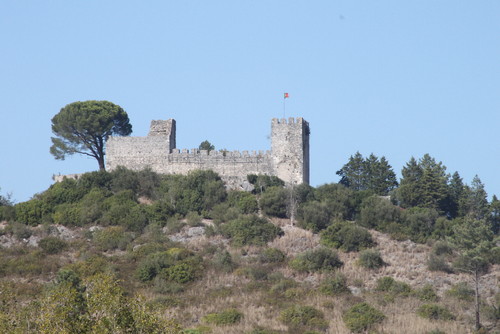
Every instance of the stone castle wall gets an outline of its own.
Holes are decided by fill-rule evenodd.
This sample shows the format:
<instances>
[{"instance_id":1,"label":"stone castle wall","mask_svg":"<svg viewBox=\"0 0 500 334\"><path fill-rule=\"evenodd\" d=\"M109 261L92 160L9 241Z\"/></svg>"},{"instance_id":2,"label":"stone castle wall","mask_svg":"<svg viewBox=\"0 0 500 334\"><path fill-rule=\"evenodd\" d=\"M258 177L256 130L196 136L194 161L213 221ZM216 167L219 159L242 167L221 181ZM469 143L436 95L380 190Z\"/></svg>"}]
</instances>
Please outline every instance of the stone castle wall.
<instances>
[{"instance_id":1,"label":"stone castle wall","mask_svg":"<svg viewBox=\"0 0 500 334\"><path fill-rule=\"evenodd\" d=\"M301 118L294 119L290 117L288 121L284 119L273 119L271 133L272 146L270 151L262 152L236 151L232 152L210 151L194 149L190 150L185 149L181 150L175 148L175 120L159 121L152 121L150 132L147 137L109 137L106 146L106 169L110 171L120 166L135 170L139 170L149 167L155 172L167 174L186 174L191 171L198 169L215 171L227 182L229 187L237 189L248 189L249 185L246 179L247 174L262 174L278 176L286 182L298 183L309 182L309 124Z\"/></svg>"}]
</instances>

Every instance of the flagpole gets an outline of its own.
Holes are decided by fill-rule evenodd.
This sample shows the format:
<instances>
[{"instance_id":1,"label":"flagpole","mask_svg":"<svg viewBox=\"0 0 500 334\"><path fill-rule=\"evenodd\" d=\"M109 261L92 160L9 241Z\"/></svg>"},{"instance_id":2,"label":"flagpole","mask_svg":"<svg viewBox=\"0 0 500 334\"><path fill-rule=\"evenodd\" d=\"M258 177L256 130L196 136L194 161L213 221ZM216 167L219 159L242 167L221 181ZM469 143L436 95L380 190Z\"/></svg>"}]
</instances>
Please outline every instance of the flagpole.
<instances>
[{"instance_id":1,"label":"flagpole","mask_svg":"<svg viewBox=\"0 0 500 334\"><path fill-rule=\"evenodd\" d=\"M283 101L283 118L287 119L286 118L286 99L284 96Z\"/></svg>"},{"instance_id":2,"label":"flagpole","mask_svg":"<svg viewBox=\"0 0 500 334\"><path fill-rule=\"evenodd\" d=\"M289 96L289 94L285 92L283 95L283 118L286 118L286 100Z\"/></svg>"}]
</instances>

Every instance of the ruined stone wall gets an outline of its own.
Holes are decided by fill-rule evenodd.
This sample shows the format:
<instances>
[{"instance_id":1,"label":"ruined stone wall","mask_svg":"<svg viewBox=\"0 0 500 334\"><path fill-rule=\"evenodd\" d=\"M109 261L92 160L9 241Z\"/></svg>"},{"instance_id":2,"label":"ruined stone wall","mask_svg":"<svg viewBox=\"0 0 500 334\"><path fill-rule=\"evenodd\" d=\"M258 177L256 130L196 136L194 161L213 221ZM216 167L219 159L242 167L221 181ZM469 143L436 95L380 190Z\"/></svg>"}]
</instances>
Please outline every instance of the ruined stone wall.
<instances>
[{"instance_id":1,"label":"ruined stone wall","mask_svg":"<svg viewBox=\"0 0 500 334\"><path fill-rule=\"evenodd\" d=\"M230 152L210 151L194 149L190 150L185 149L181 150L175 148L175 120L161 121L152 121L149 135L145 137L112 137L107 141L106 154L106 168L110 171L120 166L135 170L140 170L149 167L156 172L167 174L184 174L197 169L212 170L220 175L230 188L239 189L248 189L249 185L246 178L247 174L259 174L276 175L286 182L301 183L309 181L309 130L308 123L301 118L294 119L290 117L289 121L273 119L272 124L272 146L271 151L259 152L238 151Z\"/></svg>"}]
</instances>

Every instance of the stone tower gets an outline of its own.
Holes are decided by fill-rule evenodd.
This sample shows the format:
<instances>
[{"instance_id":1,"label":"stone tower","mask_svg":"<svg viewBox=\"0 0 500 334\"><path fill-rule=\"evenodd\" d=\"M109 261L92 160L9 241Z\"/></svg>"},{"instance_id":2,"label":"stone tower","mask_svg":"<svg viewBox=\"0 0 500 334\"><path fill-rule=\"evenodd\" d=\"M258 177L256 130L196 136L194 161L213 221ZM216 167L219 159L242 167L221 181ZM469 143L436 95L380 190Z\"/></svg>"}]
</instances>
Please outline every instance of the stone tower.
<instances>
[{"instance_id":1,"label":"stone tower","mask_svg":"<svg viewBox=\"0 0 500 334\"><path fill-rule=\"evenodd\" d=\"M301 184L302 183L309 183L309 139L310 131L308 122L300 117L296 119L292 118L287 119L273 119L271 133L271 152L273 168L277 176L287 183Z\"/></svg>"},{"instance_id":2,"label":"stone tower","mask_svg":"<svg viewBox=\"0 0 500 334\"><path fill-rule=\"evenodd\" d=\"M173 118L168 120L152 120L150 126L150 130L148 136L151 137L162 137L166 142L166 147L169 153L173 152L171 151L176 148L176 122Z\"/></svg>"}]
</instances>

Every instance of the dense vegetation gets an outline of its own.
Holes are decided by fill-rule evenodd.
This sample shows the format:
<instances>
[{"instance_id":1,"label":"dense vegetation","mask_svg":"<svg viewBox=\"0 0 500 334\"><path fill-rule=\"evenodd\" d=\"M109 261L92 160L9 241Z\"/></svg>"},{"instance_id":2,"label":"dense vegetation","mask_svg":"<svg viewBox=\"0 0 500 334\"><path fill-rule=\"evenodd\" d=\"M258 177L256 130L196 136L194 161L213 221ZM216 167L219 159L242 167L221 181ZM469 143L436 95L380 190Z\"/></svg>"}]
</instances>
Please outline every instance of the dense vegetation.
<instances>
[{"instance_id":1,"label":"dense vegetation","mask_svg":"<svg viewBox=\"0 0 500 334\"><path fill-rule=\"evenodd\" d=\"M357 152L340 171L341 183L312 187L307 185L287 186L278 178L261 175L249 175L247 180L255 186L254 192L228 191L218 175L210 171L195 171L187 175L159 175L149 170L136 172L121 168L84 174L76 180L66 179L23 203L13 204L5 197L0 197L0 236L11 243L0 249L0 283L5 293L0 294L0 331L15 333L33 332L96 333L178 333L212 333L232 332L227 326L254 327L247 333L287 333L326 332L331 326L325 313L335 309L345 328L358 333L369 330L388 320L384 309L396 300L414 298L418 306L412 313L425 321L471 321L477 329L485 322L492 328L498 320L499 297L486 301L478 294L482 277L499 263L500 202L494 195L491 203L478 176L467 186L457 172L449 176L444 165L427 155L418 160L413 158L404 166L399 184L386 159L371 155L365 159ZM373 229L399 241L409 240L424 245L432 245L427 258L427 270L448 275L466 274L474 284L459 283L445 294L438 295L431 284L417 288L388 276L379 276L373 287L340 272L351 257L358 271L381 273L390 265L380 251ZM297 229L318 237L314 247L294 250L281 246L279 238ZM257 305L265 306L278 322L265 328L247 313ZM459 301L461 309L472 311L473 317L454 317L441 298ZM196 309L201 290L206 300L226 300L227 304ZM186 314L168 310L186 310L188 304L195 308ZM198 232L206 241L190 242ZM22 276L31 283L12 283ZM317 277L317 283L308 283L306 277ZM245 296L258 296L251 304ZM232 282L219 286L216 280Z\"/></svg>"}]
</instances>

